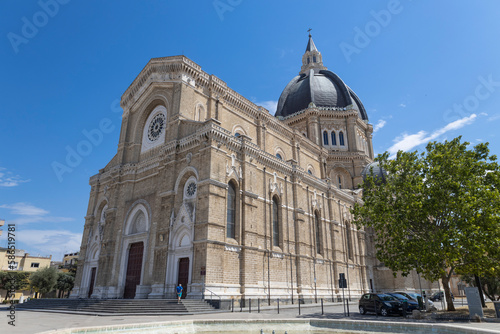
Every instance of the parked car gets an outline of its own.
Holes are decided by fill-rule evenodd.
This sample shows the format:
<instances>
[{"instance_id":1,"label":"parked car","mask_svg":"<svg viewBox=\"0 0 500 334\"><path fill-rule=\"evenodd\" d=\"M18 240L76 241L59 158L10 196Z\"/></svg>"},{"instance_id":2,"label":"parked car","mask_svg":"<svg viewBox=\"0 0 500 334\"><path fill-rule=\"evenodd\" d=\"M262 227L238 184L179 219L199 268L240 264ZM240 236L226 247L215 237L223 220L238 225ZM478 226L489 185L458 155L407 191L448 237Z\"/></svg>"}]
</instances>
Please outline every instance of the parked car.
<instances>
[{"instance_id":1,"label":"parked car","mask_svg":"<svg viewBox=\"0 0 500 334\"><path fill-rule=\"evenodd\" d=\"M417 302L418 304L418 297L421 297L421 295L417 293L411 292L405 292L397 291L394 293L400 294L408 298ZM428 302L431 309L435 309L434 302L429 299L428 298ZM424 302L424 298L422 297L423 302Z\"/></svg>"},{"instance_id":2,"label":"parked car","mask_svg":"<svg viewBox=\"0 0 500 334\"><path fill-rule=\"evenodd\" d=\"M401 294L397 293L386 293L389 295L393 296L404 304L406 301L407 305L407 312L410 313L414 310L418 310L419 308L418 302L415 301Z\"/></svg>"},{"instance_id":3,"label":"parked car","mask_svg":"<svg viewBox=\"0 0 500 334\"><path fill-rule=\"evenodd\" d=\"M439 301L443 299L444 297L444 291L438 291L440 292L435 292L429 299L433 301ZM452 293L450 291L452 300L454 300L454 297Z\"/></svg>"},{"instance_id":4,"label":"parked car","mask_svg":"<svg viewBox=\"0 0 500 334\"><path fill-rule=\"evenodd\" d=\"M361 314L365 314L369 312L380 314L383 316L387 316L390 314L402 314L403 307L400 301L394 297L387 294L377 293L367 293L362 295L359 301L359 311Z\"/></svg>"}]
</instances>

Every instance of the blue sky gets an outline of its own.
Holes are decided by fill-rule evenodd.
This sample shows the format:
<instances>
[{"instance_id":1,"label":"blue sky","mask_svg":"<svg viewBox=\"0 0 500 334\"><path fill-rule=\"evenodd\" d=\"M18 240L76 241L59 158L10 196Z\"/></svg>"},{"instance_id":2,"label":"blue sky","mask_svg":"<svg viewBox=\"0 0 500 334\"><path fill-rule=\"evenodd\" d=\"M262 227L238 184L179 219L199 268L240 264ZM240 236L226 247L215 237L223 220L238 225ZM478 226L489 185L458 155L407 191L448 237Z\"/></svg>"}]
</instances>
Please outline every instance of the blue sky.
<instances>
[{"instance_id":1,"label":"blue sky","mask_svg":"<svg viewBox=\"0 0 500 334\"><path fill-rule=\"evenodd\" d=\"M53 255L53 259L60 260L63 253L79 251L90 188L87 181L114 156L117 148L121 117L119 98L150 58L183 54L197 63L208 73L215 74L240 94L274 112L275 105L284 87L300 70L301 58L307 43L307 29L311 28L315 44L322 53L325 66L340 76L360 97L376 130L373 140L375 152L423 149L428 141L450 139L460 135L470 143L489 142L493 154L500 154L497 129L500 124L500 4L497 0L455 1L298 1L219 0L197 1L109 1L44 0L40 1L5 1L0 4L0 134L0 217L16 225L17 247L35 255ZM83 145L90 133L94 134L91 146ZM0 246L7 246L5 227ZM69 152L78 151L85 153L77 158Z\"/></svg>"}]
</instances>

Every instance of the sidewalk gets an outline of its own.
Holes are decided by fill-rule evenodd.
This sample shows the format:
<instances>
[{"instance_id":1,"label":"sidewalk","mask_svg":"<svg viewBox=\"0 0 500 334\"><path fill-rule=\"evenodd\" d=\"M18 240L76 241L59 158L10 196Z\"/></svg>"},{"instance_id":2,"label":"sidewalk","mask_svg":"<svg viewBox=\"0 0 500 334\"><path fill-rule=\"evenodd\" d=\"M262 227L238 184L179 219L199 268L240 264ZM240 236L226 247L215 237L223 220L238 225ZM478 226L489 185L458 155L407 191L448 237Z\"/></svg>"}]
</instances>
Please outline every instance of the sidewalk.
<instances>
[{"instance_id":1,"label":"sidewalk","mask_svg":"<svg viewBox=\"0 0 500 334\"><path fill-rule=\"evenodd\" d=\"M252 308L252 313L244 312L239 312L239 309L234 312L214 313L210 314L158 316L108 316L104 317L85 315L27 311L16 311L16 327L8 326L7 310L4 308L0 310L0 333L9 333L32 334L59 329L104 326L161 322L187 320L286 320L298 319L303 320L311 319L316 320L350 321L365 322L386 322L415 324L415 322L428 323L430 321L419 321L397 317L377 317L373 315L360 315L357 311L357 304L350 306L351 318L344 317L342 303L324 303L324 309L325 315L321 315L321 306L314 304L301 305L302 314L298 316L298 305L288 305L280 307L279 315L275 306L263 306L260 313ZM500 333L500 323L451 323L450 326L470 329L477 333Z\"/></svg>"}]
</instances>

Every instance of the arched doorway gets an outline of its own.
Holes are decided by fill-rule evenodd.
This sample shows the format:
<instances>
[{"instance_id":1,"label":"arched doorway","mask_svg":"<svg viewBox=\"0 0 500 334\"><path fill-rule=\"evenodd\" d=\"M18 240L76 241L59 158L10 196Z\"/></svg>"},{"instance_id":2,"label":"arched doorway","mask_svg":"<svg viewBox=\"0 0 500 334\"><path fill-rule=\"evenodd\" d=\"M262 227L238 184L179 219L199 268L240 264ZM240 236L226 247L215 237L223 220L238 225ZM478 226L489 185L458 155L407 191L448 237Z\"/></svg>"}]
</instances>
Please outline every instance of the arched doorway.
<instances>
[{"instance_id":1,"label":"arched doorway","mask_svg":"<svg viewBox=\"0 0 500 334\"><path fill-rule=\"evenodd\" d=\"M135 298L137 285L140 285L141 280L142 264L144 246L143 242L138 242L136 243L132 243L129 250L127 266L125 284L124 294L123 298L128 299Z\"/></svg>"},{"instance_id":2,"label":"arched doorway","mask_svg":"<svg viewBox=\"0 0 500 334\"><path fill-rule=\"evenodd\" d=\"M182 299L186 298L188 284L189 282L189 257L179 258L177 285L182 284L183 290Z\"/></svg>"}]
</instances>

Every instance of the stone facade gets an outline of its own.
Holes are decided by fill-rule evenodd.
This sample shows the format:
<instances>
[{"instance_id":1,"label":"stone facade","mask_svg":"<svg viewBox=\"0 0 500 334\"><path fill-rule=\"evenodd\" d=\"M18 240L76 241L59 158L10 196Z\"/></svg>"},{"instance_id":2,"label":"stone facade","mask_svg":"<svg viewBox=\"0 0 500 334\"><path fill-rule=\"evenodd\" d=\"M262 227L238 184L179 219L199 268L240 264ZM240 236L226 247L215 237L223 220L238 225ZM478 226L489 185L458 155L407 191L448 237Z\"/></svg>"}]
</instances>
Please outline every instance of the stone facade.
<instances>
[{"instance_id":1,"label":"stone facade","mask_svg":"<svg viewBox=\"0 0 500 334\"><path fill-rule=\"evenodd\" d=\"M377 271L372 234L352 225L349 209L359 198L358 184L362 181L361 172L364 166L373 161L372 136L373 127L353 108L317 107L312 103L305 109L290 116L277 118L229 88L224 81L203 71L200 66L184 56L151 59L123 95L121 105L124 110L117 155L90 180L91 189L73 297L110 298L173 298L178 282L185 282L186 298L200 298L213 294L226 298L288 298L340 297L343 292L337 288L339 273L346 273L349 285L348 295L355 296L376 288L388 271ZM321 135L343 132L342 145L324 145Z\"/></svg>"}]
</instances>

